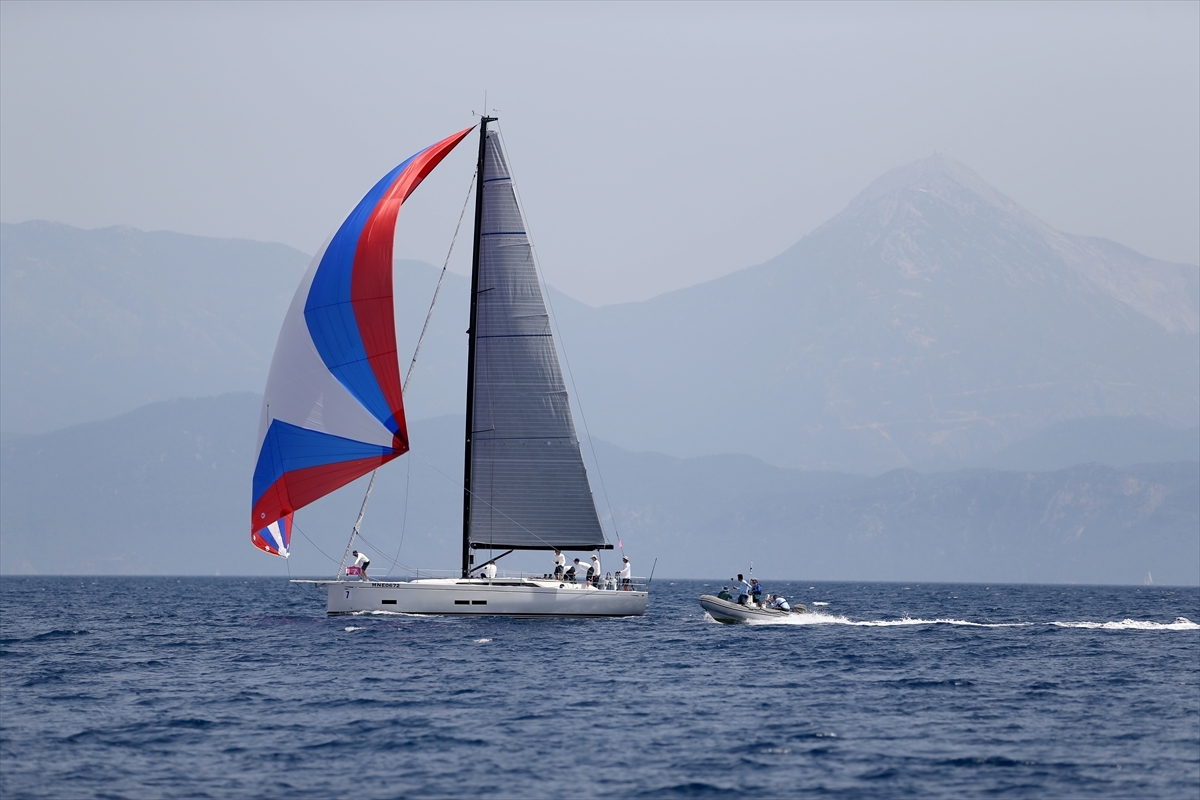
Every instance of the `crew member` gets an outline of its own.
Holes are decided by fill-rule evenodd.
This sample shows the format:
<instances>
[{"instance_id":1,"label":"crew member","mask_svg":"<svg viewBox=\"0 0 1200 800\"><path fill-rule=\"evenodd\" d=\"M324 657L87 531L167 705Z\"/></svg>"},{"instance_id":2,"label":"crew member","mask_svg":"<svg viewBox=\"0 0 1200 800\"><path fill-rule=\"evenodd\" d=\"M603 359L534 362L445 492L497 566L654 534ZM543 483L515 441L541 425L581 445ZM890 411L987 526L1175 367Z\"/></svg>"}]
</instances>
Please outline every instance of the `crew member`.
<instances>
[{"instance_id":1,"label":"crew member","mask_svg":"<svg viewBox=\"0 0 1200 800\"><path fill-rule=\"evenodd\" d=\"M554 562L555 566L554 573L554 578L558 580L563 580L566 563L566 559L561 550L556 548L554 552Z\"/></svg>"},{"instance_id":2,"label":"crew member","mask_svg":"<svg viewBox=\"0 0 1200 800\"><path fill-rule=\"evenodd\" d=\"M497 571L497 567L494 560L488 562L483 566L482 571L483 576L490 580L495 578Z\"/></svg>"},{"instance_id":3,"label":"crew member","mask_svg":"<svg viewBox=\"0 0 1200 800\"><path fill-rule=\"evenodd\" d=\"M360 580L366 581L370 581L367 572L370 560L366 555L354 549L351 554L355 556L354 566L358 567L359 570Z\"/></svg>"},{"instance_id":4,"label":"crew member","mask_svg":"<svg viewBox=\"0 0 1200 800\"><path fill-rule=\"evenodd\" d=\"M762 605L762 598L763 590L757 579L751 579L751 595L755 605Z\"/></svg>"},{"instance_id":5,"label":"crew member","mask_svg":"<svg viewBox=\"0 0 1200 800\"><path fill-rule=\"evenodd\" d=\"M774 609L786 611L790 611L791 609L790 605L786 599L778 595L773 595L769 603L768 607Z\"/></svg>"},{"instance_id":6,"label":"crew member","mask_svg":"<svg viewBox=\"0 0 1200 800\"><path fill-rule=\"evenodd\" d=\"M738 592L737 603L741 605L747 605L748 603L751 590L750 584L745 581L742 574L738 573L734 585Z\"/></svg>"},{"instance_id":7,"label":"crew member","mask_svg":"<svg viewBox=\"0 0 1200 800\"><path fill-rule=\"evenodd\" d=\"M596 588L600 588L600 581L602 573L601 563L597 555L593 554L591 557L591 562L589 566L588 573L589 582Z\"/></svg>"},{"instance_id":8,"label":"crew member","mask_svg":"<svg viewBox=\"0 0 1200 800\"><path fill-rule=\"evenodd\" d=\"M620 583L622 589L628 592L631 588L631 565L628 557L623 557L623 566L619 573Z\"/></svg>"}]
</instances>

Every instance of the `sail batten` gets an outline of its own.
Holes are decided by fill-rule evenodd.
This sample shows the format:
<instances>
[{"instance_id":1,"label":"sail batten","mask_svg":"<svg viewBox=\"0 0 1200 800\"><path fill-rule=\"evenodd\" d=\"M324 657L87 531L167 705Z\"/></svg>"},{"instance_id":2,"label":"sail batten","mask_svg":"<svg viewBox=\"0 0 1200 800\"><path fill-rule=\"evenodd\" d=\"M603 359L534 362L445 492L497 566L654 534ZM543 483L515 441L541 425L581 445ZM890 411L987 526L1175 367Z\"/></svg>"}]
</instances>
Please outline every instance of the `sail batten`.
<instances>
[{"instance_id":1,"label":"sail batten","mask_svg":"<svg viewBox=\"0 0 1200 800\"><path fill-rule=\"evenodd\" d=\"M264 551L286 556L293 512L408 451L408 441L396 344L392 276L393 242L397 214L405 201L435 166L471 131L470 127L424 149L385 175L363 198L312 261L285 316L270 369L260 419L256 465L252 482L251 542Z\"/></svg>"},{"instance_id":2,"label":"sail batten","mask_svg":"<svg viewBox=\"0 0 1200 800\"><path fill-rule=\"evenodd\" d=\"M484 147L482 214L478 233L479 263L475 283L474 366L471 392L470 501L467 537L471 547L589 549L606 546L586 474L528 237L498 134L489 129Z\"/></svg>"}]
</instances>

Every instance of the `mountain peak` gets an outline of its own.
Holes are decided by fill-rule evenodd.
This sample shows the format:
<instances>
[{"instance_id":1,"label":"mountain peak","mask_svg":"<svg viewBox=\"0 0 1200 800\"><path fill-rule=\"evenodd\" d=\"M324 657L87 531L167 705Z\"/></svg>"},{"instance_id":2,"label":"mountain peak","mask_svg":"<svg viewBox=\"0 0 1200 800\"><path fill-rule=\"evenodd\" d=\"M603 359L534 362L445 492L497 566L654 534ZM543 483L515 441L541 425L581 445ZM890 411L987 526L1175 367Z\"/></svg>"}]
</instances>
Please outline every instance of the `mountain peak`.
<instances>
[{"instance_id":1,"label":"mountain peak","mask_svg":"<svg viewBox=\"0 0 1200 800\"><path fill-rule=\"evenodd\" d=\"M1194 266L1160 262L1103 239L1073 235L1056 230L985 181L969 167L943 154L937 154L886 172L852 200L844 210L813 232L847 238L878 267L897 270L903 280L932 281L937 273L986 270L994 273L1009 286L1036 286L1057 283L1081 295L1103 295L1156 322L1169 332L1193 334L1200 330L1200 307L1197 303L1199 273Z\"/></svg>"},{"instance_id":2,"label":"mountain peak","mask_svg":"<svg viewBox=\"0 0 1200 800\"><path fill-rule=\"evenodd\" d=\"M910 208L914 201L934 199L972 216L984 207L990 208L1003 215L1018 218L1020 223L1047 231L1051 229L1007 196L990 185L966 165L948 156L939 153L894 169L879 177L851 201L845 210L821 227L831 226L854 219L885 227L896 221L896 215Z\"/></svg>"},{"instance_id":3,"label":"mountain peak","mask_svg":"<svg viewBox=\"0 0 1200 800\"><path fill-rule=\"evenodd\" d=\"M947 184L969 189L983 196L990 196L1003 203L1012 203L1010 199L998 192L966 165L944 154L936 153L931 156L890 170L871 183L858 197L865 199L870 199L903 189L924 189L931 191Z\"/></svg>"}]
</instances>

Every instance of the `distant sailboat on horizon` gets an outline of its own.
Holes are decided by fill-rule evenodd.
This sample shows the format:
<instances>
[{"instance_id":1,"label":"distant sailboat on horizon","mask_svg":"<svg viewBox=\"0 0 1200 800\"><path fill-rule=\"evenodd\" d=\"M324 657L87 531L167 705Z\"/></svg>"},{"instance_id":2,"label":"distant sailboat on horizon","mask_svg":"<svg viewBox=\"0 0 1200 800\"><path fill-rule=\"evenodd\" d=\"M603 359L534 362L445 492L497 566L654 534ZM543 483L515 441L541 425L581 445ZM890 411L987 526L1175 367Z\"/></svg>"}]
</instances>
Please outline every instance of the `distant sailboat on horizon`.
<instances>
[{"instance_id":1,"label":"distant sailboat on horizon","mask_svg":"<svg viewBox=\"0 0 1200 800\"><path fill-rule=\"evenodd\" d=\"M624 585L574 582L559 578L495 577L495 561L516 550L592 551L611 548L601 528L588 481L526 229L498 132L487 127L494 117L481 118L477 172L467 379L462 561L459 576L375 583L344 578L344 562L333 581L305 581L328 588L327 614L375 612L532 616L632 616L644 614L648 599L645 582L637 578ZM388 174L368 193L314 259L284 319L264 394L253 488L251 538L255 548L287 558L294 512L409 451L395 335L392 280L392 247L397 213L414 189L473 128L467 128L418 153ZM474 564L477 549L506 551L482 564Z\"/></svg>"}]
</instances>

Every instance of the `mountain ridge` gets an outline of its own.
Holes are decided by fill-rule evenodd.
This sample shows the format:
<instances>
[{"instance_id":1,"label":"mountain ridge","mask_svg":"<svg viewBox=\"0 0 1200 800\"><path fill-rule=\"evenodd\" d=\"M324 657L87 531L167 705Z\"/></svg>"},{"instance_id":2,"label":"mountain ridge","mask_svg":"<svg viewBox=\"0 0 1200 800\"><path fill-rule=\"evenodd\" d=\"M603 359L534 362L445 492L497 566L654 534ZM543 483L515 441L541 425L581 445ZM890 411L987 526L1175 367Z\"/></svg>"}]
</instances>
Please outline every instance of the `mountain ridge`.
<instances>
[{"instance_id":1,"label":"mountain ridge","mask_svg":"<svg viewBox=\"0 0 1200 800\"><path fill-rule=\"evenodd\" d=\"M846 209L816 229L813 234L856 218L873 204L886 199L890 201L884 208L895 213L913 191L932 194L967 211L973 198L980 198L994 210L1011 218L1014 223L1035 229L1049 240L1067 267L1076 272L1094 288L1159 323L1168 331L1194 333L1200 331L1200 308L1194 300L1200 291L1200 272L1191 266L1153 259L1105 238L1073 235L1054 229L985 181L967 166L944 155L936 155L892 170L879 178L849 203ZM1117 261L1123 269L1095 269L1100 265ZM879 225L886 228L892 220L890 216ZM965 204L962 191L968 192Z\"/></svg>"},{"instance_id":2,"label":"mountain ridge","mask_svg":"<svg viewBox=\"0 0 1200 800\"><path fill-rule=\"evenodd\" d=\"M958 162L939 156L901 167L874 181L840 213L769 262L644 301L592 308L549 289L562 348L570 357L573 400L583 397L593 432L624 447L686 456L743 451L778 465L874 474L908 464L972 464L1058 422L1093 417L1145 417L1179 430L1194 427L1200 416L1200 340L1194 333L1200 299L1200 269L1151 260L1111 242L1054 231ZM307 260L301 253L273 251L280 262L245 270L246 252L226 263L181 254L196 287L184 301L146 291L123 298L118 284L105 315L110 327L71 333L57 318L96 305L82 300L64 310L52 285L44 286L36 314L9 313L28 299L14 280L16 228L4 225L3 430L27 432L118 412L151 400L235 390L261 391L280 318ZM448 274L406 405L411 416L432 416L460 408L465 388L466 279ZM439 272L429 265L397 260L397 337L402 355L414 346ZM108 231L99 238L170 240L171 235ZM59 415L55 425L12 424ZM192 309L172 324L177 304ZM71 268L90 269L85 258Z\"/></svg>"},{"instance_id":3,"label":"mountain ridge","mask_svg":"<svg viewBox=\"0 0 1200 800\"><path fill-rule=\"evenodd\" d=\"M1184 330L1195 325L1197 268L1153 262L1154 269L1175 275L1190 295L1153 318L1133 307L1154 303L1153 292L1142 298L1117 299L1060 257L1063 238L1041 223L1020 225L1032 217L995 191L992 202L962 195L961 183L945 180L952 203L899 178L884 178L839 214L770 262L637 304L603 307L588 313L575 340L616 333L610 351L644 358L624 369L598 352L580 375L603 374L604 382L581 378L581 390L591 397L624 371L637 377L610 388L609 395L676 397L677 408L655 407L635 434L621 436L615 419L604 419L605 434L620 444L694 456L697 446L680 438L685 426L695 431L731 424L721 450L738 440L749 443L744 450L778 464L872 472L926 460L940 449L961 455L998 450L1038 428L1073 417L1146 415L1178 428L1197 424L1197 338ZM770 433L742 423L744 417L773 421L777 427ZM713 407L704 426L700 398ZM771 349L769 358L760 358L762 342ZM886 194L896 184L904 196Z\"/></svg>"},{"instance_id":4,"label":"mountain ridge","mask_svg":"<svg viewBox=\"0 0 1200 800\"><path fill-rule=\"evenodd\" d=\"M1200 462L1125 466L1081 465L1045 472L974 469L926 474L903 468L871 478L851 474L783 469L746 455L710 455L693 458L631 452L599 440L584 451L606 534L641 564L660 558L658 575L679 577L721 575L752 560L764 576L793 579L1137 583L1151 570L1161 583L1200 584ZM0 573L96 574L333 574L325 555L339 553L362 501L366 478L298 512L290 563L266 556L250 546L247 520L259 395L235 392L224 396L157 402L118 417L9 441L0 446ZM409 421L413 452L380 471L359 542L386 571L393 558L421 568L455 564L461 541L463 417L460 413Z\"/></svg>"}]
</instances>

